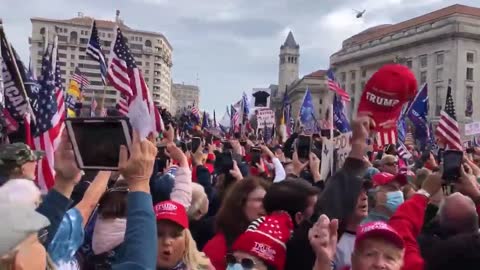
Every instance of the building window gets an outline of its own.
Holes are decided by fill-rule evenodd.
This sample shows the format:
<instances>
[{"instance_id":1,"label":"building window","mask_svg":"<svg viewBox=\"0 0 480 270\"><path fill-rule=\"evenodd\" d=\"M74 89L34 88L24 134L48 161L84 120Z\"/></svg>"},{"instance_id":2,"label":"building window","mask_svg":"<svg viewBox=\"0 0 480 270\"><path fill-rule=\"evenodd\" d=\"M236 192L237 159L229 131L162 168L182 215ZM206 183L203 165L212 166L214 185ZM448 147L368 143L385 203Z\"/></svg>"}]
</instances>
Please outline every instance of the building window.
<instances>
[{"instance_id":1,"label":"building window","mask_svg":"<svg viewBox=\"0 0 480 270\"><path fill-rule=\"evenodd\" d=\"M427 71L422 71L420 74L420 84L422 84L426 83L427 79Z\"/></svg>"},{"instance_id":2,"label":"building window","mask_svg":"<svg viewBox=\"0 0 480 270\"><path fill-rule=\"evenodd\" d=\"M73 53L71 56L72 61L73 60L75 60L75 55Z\"/></svg>"},{"instance_id":3,"label":"building window","mask_svg":"<svg viewBox=\"0 0 480 270\"><path fill-rule=\"evenodd\" d=\"M466 71L466 80L473 81L474 79L474 74L473 76L474 69L472 68L467 68Z\"/></svg>"},{"instance_id":4,"label":"building window","mask_svg":"<svg viewBox=\"0 0 480 270\"><path fill-rule=\"evenodd\" d=\"M145 70L145 74L149 74L149 70Z\"/></svg>"},{"instance_id":5,"label":"building window","mask_svg":"<svg viewBox=\"0 0 480 270\"><path fill-rule=\"evenodd\" d=\"M40 27L40 34L43 35L44 35L46 30L45 29L43 26L41 29Z\"/></svg>"},{"instance_id":6,"label":"building window","mask_svg":"<svg viewBox=\"0 0 480 270\"><path fill-rule=\"evenodd\" d=\"M71 62L70 65L70 67L73 67L71 68L75 67L75 64Z\"/></svg>"},{"instance_id":7,"label":"building window","mask_svg":"<svg viewBox=\"0 0 480 270\"><path fill-rule=\"evenodd\" d=\"M322 105L323 103L323 99L319 99L319 104Z\"/></svg>"},{"instance_id":8,"label":"building window","mask_svg":"<svg viewBox=\"0 0 480 270\"><path fill-rule=\"evenodd\" d=\"M367 76L367 70L366 69L362 69L361 75L363 79L364 78Z\"/></svg>"},{"instance_id":9,"label":"building window","mask_svg":"<svg viewBox=\"0 0 480 270\"><path fill-rule=\"evenodd\" d=\"M442 81L443 79L443 68L440 68L436 69L436 81Z\"/></svg>"},{"instance_id":10,"label":"building window","mask_svg":"<svg viewBox=\"0 0 480 270\"><path fill-rule=\"evenodd\" d=\"M147 47L151 47L152 46L152 42L150 40L146 40L145 42L145 46Z\"/></svg>"},{"instance_id":11,"label":"building window","mask_svg":"<svg viewBox=\"0 0 480 270\"><path fill-rule=\"evenodd\" d=\"M412 59L408 59L410 60L407 60L406 64L409 69L412 69L413 65L413 63Z\"/></svg>"},{"instance_id":12,"label":"building window","mask_svg":"<svg viewBox=\"0 0 480 270\"><path fill-rule=\"evenodd\" d=\"M468 117L472 117L473 113L473 87L471 86L467 86L466 89L466 103L465 116Z\"/></svg>"},{"instance_id":13,"label":"building window","mask_svg":"<svg viewBox=\"0 0 480 270\"><path fill-rule=\"evenodd\" d=\"M353 94L354 94L356 89L355 90L356 86L353 82L353 84L351 84L350 89L352 93Z\"/></svg>"},{"instance_id":14,"label":"building window","mask_svg":"<svg viewBox=\"0 0 480 270\"><path fill-rule=\"evenodd\" d=\"M356 71L351 71L351 79L352 81L356 80Z\"/></svg>"},{"instance_id":15,"label":"building window","mask_svg":"<svg viewBox=\"0 0 480 270\"><path fill-rule=\"evenodd\" d=\"M423 55L421 56L420 57L420 67L423 68L427 67L428 61L427 55Z\"/></svg>"},{"instance_id":16,"label":"building window","mask_svg":"<svg viewBox=\"0 0 480 270\"><path fill-rule=\"evenodd\" d=\"M365 83L366 85L365 81L362 81L361 84L361 91L362 89L362 92L365 87Z\"/></svg>"},{"instance_id":17,"label":"building window","mask_svg":"<svg viewBox=\"0 0 480 270\"><path fill-rule=\"evenodd\" d=\"M341 76L341 81L344 82L345 82L346 78L346 73L344 72L342 72L340 78Z\"/></svg>"},{"instance_id":18,"label":"building window","mask_svg":"<svg viewBox=\"0 0 480 270\"><path fill-rule=\"evenodd\" d=\"M436 90L435 107L435 115L438 116L440 115L440 112L442 108L443 92L444 87L442 86L436 86Z\"/></svg>"},{"instance_id":19,"label":"building window","mask_svg":"<svg viewBox=\"0 0 480 270\"><path fill-rule=\"evenodd\" d=\"M467 63L474 63L474 53L471 52L467 52L466 57L467 59Z\"/></svg>"},{"instance_id":20,"label":"building window","mask_svg":"<svg viewBox=\"0 0 480 270\"><path fill-rule=\"evenodd\" d=\"M443 65L444 61L444 54L442 53L437 53L436 56L436 65Z\"/></svg>"},{"instance_id":21,"label":"building window","mask_svg":"<svg viewBox=\"0 0 480 270\"><path fill-rule=\"evenodd\" d=\"M344 91L345 89L345 84L341 84L341 87Z\"/></svg>"}]
</instances>

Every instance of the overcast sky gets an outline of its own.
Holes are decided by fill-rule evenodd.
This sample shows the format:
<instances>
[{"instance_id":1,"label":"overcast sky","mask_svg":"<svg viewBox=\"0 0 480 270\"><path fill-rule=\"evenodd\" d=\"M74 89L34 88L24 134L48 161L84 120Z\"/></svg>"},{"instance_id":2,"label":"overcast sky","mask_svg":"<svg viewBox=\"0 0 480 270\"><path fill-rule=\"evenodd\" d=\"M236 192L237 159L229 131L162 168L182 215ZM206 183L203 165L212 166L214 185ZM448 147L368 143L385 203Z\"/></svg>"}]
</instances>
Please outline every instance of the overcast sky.
<instances>
[{"instance_id":1,"label":"overcast sky","mask_svg":"<svg viewBox=\"0 0 480 270\"><path fill-rule=\"evenodd\" d=\"M341 47L341 41L367 28L379 24L399 22L455 3L480 6L479 0L267 0L84 0L80 1L62 0L0 0L1 11L0 16L3 20L8 37L20 54L24 61L28 61L28 38L31 34L31 23L29 19L33 16L60 19L68 19L76 16L79 11L85 15L101 19L113 20L116 8L121 10L121 17L127 25L133 28L164 33L173 47L173 82L195 84L198 76L201 93L201 108L210 111L214 109L223 113L225 106L239 99L243 91L250 92L253 87L265 87L278 81L278 61L279 47L284 41L289 30L293 31L295 39L300 45L300 76L304 75L319 69L327 69L329 64L329 56ZM363 19L356 19L353 9L361 10L368 9Z\"/></svg>"}]
</instances>

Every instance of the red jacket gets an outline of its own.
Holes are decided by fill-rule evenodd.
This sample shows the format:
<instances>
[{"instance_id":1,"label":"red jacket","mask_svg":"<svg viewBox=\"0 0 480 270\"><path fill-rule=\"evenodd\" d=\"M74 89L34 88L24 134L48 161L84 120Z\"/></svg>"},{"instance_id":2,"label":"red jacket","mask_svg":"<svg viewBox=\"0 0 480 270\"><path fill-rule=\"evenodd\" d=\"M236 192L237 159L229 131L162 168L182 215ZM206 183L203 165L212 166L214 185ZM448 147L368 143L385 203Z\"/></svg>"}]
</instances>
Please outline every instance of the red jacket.
<instances>
[{"instance_id":1,"label":"red jacket","mask_svg":"<svg viewBox=\"0 0 480 270\"><path fill-rule=\"evenodd\" d=\"M215 269L226 269L226 263L225 258L227 254L227 243L224 234L219 232L211 239L207 242L203 249L203 251L210 260Z\"/></svg>"},{"instance_id":2,"label":"red jacket","mask_svg":"<svg viewBox=\"0 0 480 270\"><path fill-rule=\"evenodd\" d=\"M389 219L389 225L396 230L398 234L402 237L405 243L405 249L404 264L401 270L424 270L424 261L421 255L419 246L416 239L420 232L423 225L425 212L428 203L428 199L426 196L419 194L415 194L398 208L394 215Z\"/></svg>"}]
</instances>

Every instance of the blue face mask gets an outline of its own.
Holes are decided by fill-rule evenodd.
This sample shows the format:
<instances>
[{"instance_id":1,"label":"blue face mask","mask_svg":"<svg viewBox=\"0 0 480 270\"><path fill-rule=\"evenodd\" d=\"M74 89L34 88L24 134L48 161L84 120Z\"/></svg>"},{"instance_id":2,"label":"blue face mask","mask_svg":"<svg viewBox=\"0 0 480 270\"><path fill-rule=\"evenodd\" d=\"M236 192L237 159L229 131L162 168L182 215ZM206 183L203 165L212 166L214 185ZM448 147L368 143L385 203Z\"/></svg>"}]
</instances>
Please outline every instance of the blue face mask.
<instances>
[{"instance_id":1,"label":"blue face mask","mask_svg":"<svg viewBox=\"0 0 480 270\"><path fill-rule=\"evenodd\" d=\"M227 269L228 270L244 270L244 269L240 263L236 263L234 264L228 264Z\"/></svg>"},{"instance_id":2,"label":"blue face mask","mask_svg":"<svg viewBox=\"0 0 480 270\"><path fill-rule=\"evenodd\" d=\"M392 192L387 192L387 199L386 206L392 213L396 211L397 209L404 201L403 193L400 191L396 191Z\"/></svg>"}]
</instances>

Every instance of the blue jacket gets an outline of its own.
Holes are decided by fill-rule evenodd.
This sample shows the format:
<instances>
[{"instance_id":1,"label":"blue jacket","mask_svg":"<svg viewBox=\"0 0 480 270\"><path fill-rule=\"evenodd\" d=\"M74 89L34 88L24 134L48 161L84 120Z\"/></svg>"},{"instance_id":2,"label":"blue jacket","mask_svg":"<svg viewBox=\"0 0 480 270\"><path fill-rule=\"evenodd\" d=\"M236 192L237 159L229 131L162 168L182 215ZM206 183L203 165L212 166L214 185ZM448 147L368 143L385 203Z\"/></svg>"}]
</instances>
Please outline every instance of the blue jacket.
<instances>
[{"instance_id":1,"label":"blue jacket","mask_svg":"<svg viewBox=\"0 0 480 270\"><path fill-rule=\"evenodd\" d=\"M48 193L44 198L42 202L37 209L37 212L43 215L49 219L50 223L49 227L47 229L48 233L47 240L43 245L48 248L50 243L55 235L65 214L71 205L72 201L68 198L54 189L51 189Z\"/></svg>"},{"instance_id":2,"label":"blue jacket","mask_svg":"<svg viewBox=\"0 0 480 270\"><path fill-rule=\"evenodd\" d=\"M112 269L117 270L126 270L147 269L152 270L156 269L157 253L157 235L155 214L154 214L151 195L143 192L131 192L128 194L127 209L127 225L123 247L123 255L117 264L113 265Z\"/></svg>"}]
</instances>

